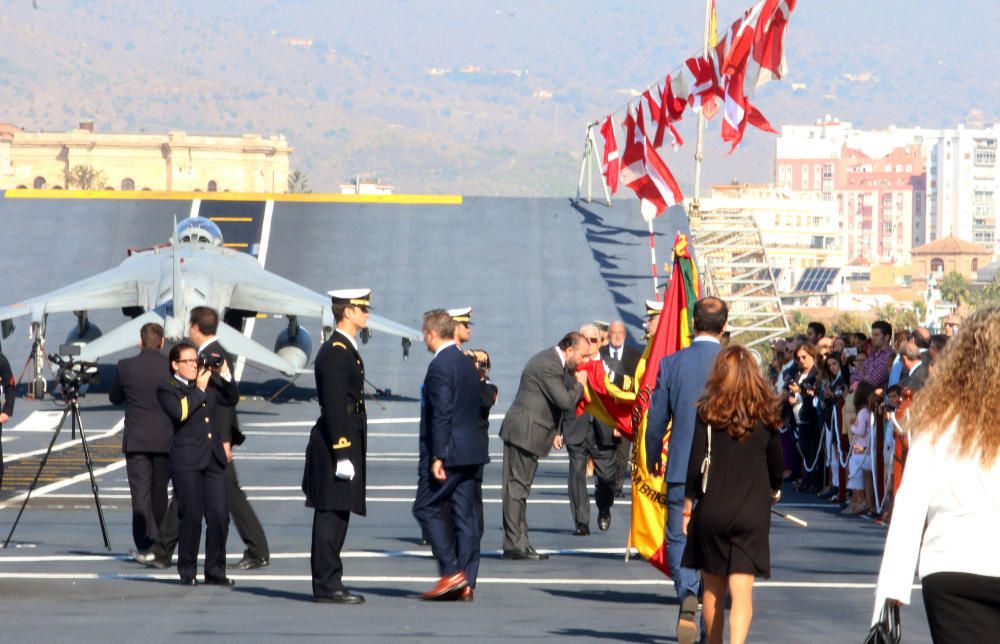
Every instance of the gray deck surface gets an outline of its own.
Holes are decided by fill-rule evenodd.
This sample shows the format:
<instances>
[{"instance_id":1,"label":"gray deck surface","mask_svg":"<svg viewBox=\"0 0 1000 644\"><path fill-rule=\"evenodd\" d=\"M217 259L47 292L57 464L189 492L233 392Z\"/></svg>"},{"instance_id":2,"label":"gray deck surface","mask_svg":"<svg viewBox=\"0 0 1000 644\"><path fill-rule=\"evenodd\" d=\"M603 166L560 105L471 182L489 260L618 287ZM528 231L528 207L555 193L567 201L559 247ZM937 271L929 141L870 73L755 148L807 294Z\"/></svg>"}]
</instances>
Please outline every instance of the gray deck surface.
<instances>
[{"instance_id":1,"label":"gray deck surface","mask_svg":"<svg viewBox=\"0 0 1000 644\"><path fill-rule=\"evenodd\" d=\"M362 349L371 382L394 391L391 399L369 403L369 516L353 518L345 550L347 582L369 600L359 608L312 604L308 556L311 515L299 490L307 433L317 413L312 380L306 376L272 402L265 400L284 383L273 374L247 369L239 418L248 439L237 455L240 478L267 531L272 551L271 566L252 573L234 572L235 590L178 587L175 570L151 571L124 557L131 544L129 501L124 469L116 453L121 415L98 390L82 400L83 416L103 473L98 477L113 547L109 555L102 546L88 481L67 478L85 472L76 450L62 450L50 478L26 511L10 549L0 552L0 614L4 642L308 641L333 636L342 641L546 640L671 642L677 610L670 581L641 560L623 561L630 508L627 497L616 502L610 531L575 538L565 487L567 462L564 451L542 461L527 513L534 547L554 553L546 563L500 561L500 419L491 422L493 462L486 470L486 531L480 583L474 604L427 604L414 597L431 586L436 569L409 510L416 482L418 390L429 355L418 346L404 363L396 339L379 335ZM648 296L648 233L634 208L575 210L564 200L466 199L462 206L421 206L277 204L266 268L319 290L360 285L374 288L377 313L416 327L425 308L471 305L475 308L472 345L490 349L501 394L495 413L500 416L510 403L526 358L586 319L624 317L635 339L642 299ZM785 508L811 523L807 530L774 518L772 534L772 578L757 585L751 642L860 642L866 630L885 529L868 521L840 516L829 504L785 490ZM68 202L0 199L0 267L7 276L0 303L12 302L115 265L127 246L147 246L169 237L171 213L187 216L188 202ZM17 456L43 448L52 435L54 403L21 400L3 433L5 460L15 474L5 479L0 501L23 492L30 459ZM930 642L917 590L913 605L902 612L906 642ZM29 350L23 321L3 348L18 372ZM253 337L268 345L280 328L281 320L260 320ZM253 242L261 227L257 218L246 229L224 230L227 240ZM73 320L50 319L50 346L57 345ZM17 509L0 508L0 537L5 537ZM113 313L92 316L106 331L122 319ZM658 237L660 261L668 258L672 231ZM238 560L243 546L233 528L227 551Z\"/></svg>"}]
</instances>

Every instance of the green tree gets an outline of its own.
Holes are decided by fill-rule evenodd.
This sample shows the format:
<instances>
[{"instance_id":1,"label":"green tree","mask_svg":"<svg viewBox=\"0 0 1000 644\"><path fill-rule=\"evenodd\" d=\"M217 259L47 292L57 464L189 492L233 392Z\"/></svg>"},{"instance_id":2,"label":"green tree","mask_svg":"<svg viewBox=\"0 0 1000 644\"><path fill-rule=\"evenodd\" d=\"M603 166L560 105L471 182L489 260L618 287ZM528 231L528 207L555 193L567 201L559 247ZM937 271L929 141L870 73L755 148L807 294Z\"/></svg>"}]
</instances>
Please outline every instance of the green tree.
<instances>
[{"instance_id":1,"label":"green tree","mask_svg":"<svg viewBox=\"0 0 1000 644\"><path fill-rule=\"evenodd\" d=\"M884 320L892 326L894 330L903 329L912 329L919 325L916 313L912 310L905 308L897 307L893 304L888 304L883 307L879 307L875 309L875 313L876 319Z\"/></svg>"},{"instance_id":2,"label":"green tree","mask_svg":"<svg viewBox=\"0 0 1000 644\"><path fill-rule=\"evenodd\" d=\"M864 319L856 312L844 311L839 314L831 323L830 327L835 334L850 333L864 331L868 326Z\"/></svg>"},{"instance_id":3,"label":"green tree","mask_svg":"<svg viewBox=\"0 0 1000 644\"><path fill-rule=\"evenodd\" d=\"M88 165L77 165L72 167L66 175L66 182L68 187L74 187L84 190L98 190L103 189L106 185L106 176L104 172L96 169L92 166Z\"/></svg>"},{"instance_id":4,"label":"green tree","mask_svg":"<svg viewBox=\"0 0 1000 644\"><path fill-rule=\"evenodd\" d=\"M968 282L964 276L958 272L952 271L944 276L939 287L943 299L952 303L958 306L962 303L968 301L970 290Z\"/></svg>"},{"instance_id":5,"label":"green tree","mask_svg":"<svg viewBox=\"0 0 1000 644\"><path fill-rule=\"evenodd\" d=\"M310 193L313 191L309 188L307 176L299 170L295 170L288 176L288 193Z\"/></svg>"},{"instance_id":6,"label":"green tree","mask_svg":"<svg viewBox=\"0 0 1000 644\"><path fill-rule=\"evenodd\" d=\"M805 334L810 320L801 311L795 310L786 315L789 332L792 335Z\"/></svg>"},{"instance_id":7,"label":"green tree","mask_svg":"<svg viewBox=\"0 0 1000 644\"><path fill-rule=\"evenodd\" d=\"M1000 301L1000 272L997 272L994 276L993 280L982 289L980 293L980 302L991 302Z\"/></svg>"}]
</instances>

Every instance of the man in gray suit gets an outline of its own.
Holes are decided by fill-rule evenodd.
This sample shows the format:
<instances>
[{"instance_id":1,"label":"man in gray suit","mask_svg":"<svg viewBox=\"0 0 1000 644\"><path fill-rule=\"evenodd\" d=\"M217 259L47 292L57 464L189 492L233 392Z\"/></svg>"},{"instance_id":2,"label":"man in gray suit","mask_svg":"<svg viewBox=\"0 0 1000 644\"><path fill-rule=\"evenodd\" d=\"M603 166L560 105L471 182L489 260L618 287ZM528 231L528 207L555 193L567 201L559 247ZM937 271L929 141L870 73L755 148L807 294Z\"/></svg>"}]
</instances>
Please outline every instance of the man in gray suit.
<instances>
[{"instance_id":1,"label":"man in gray suit","mask_svg":"<svg viewBox=\"0 0 1000 644\"><path fill-rule=\"evenodd\" d=\"M725 330L728 314L728 306L720 298L706 297L696 302L693 313L695 337L689 347L665 357L661 360L648 414L645 440L646 460L650 473L662 473L662 445L668 424L672 421L667 460L664 476L667 484L667 518L665 535L668 564L680 604L680 612L677 624L677 639L682 644L692 644L699 634L695 618L699 580L697 571L682 567L680 563L686 542L683 526L683 509L685 485L697 414L696 405L720 350L720 339Z\"/></svg>"},{"instance_id":2,"label":"man in gray suit","mask_svg":"<svg viewBox=\"0 0 1000 644\"><path fill-rule=\"evenodd\" d=\"M526 503L537 468L539 457L547 456L552 447L561 448L562 442L558 432L559 423L563 412L574 409L582 394L587 375L583 372L575 372L575 381L567 376L567 370L575 370L576 364L587 352L587 340L577 332L570 332L556 346L546 349L530 358L522 373L518 391L503 420L500 435L504 442L503 463L503 524L504 530L503 559L532 560L547 559L547 555L537 553L528 542L526 515Z\"/></svg>"}]
</instances>

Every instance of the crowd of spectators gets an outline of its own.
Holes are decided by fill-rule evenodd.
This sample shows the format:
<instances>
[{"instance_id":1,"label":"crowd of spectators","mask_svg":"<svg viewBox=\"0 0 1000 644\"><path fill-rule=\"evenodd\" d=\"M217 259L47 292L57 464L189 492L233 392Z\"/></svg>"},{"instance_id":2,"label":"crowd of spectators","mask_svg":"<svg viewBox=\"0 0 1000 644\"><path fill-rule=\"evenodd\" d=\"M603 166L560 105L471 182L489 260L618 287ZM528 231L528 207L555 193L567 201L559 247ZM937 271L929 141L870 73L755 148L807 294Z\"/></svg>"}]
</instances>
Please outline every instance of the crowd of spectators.
<instances>
[{"instance_id":1,"label":"crowd of spectators","mask_svg":"<svg viewBox=\"0 0 1000 644\"><path fill-rule=\"evenodd\" d=\"M942 334L934 335L926 328L895 329L883 319L873 323L868 334L858 331L830 335L822 322L810 322L805 333L772 342L773 357L768 370L771 381L783 402L782 443L785 461L784 475L799 491L810 492L842 505L844 514L863 515L887 522L891 514L892 492L902 467L893 467L905 442L905 409L914 392L921 387L950 339L958 330L961 321L950 316Z\"/></svg>"}]
</instances>

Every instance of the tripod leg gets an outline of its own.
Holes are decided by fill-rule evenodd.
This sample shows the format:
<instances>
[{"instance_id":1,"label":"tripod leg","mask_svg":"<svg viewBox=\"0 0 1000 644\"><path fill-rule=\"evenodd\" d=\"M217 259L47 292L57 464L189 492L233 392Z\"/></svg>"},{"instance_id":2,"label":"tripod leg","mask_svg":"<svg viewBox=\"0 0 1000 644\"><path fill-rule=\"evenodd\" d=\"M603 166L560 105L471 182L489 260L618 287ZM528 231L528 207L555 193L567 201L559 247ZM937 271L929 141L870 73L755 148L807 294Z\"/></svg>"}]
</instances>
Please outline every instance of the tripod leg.
<instances>
[{"instance_id":1,"label":"tripod leg","mask_svg":"<svg viewBox=\"0 0 1000 644\"><path fill-rule=\"evenodd\" d=\"M43 457L25 498L22 503L16 518L3 544L4 549L7 548L23 513L27 505L50 455L54 445L63 427L70 410L67 408L64 412L54 432L53 436Z\"/></svg>"},{"instance_id":2,"label":"tripod leg","mask_svg":"<svg viewBox=\"0 0 1000 644\"><path fill-rule=\"evenodd\" d=\"M80 436L85 458L86 465L89 473L91 486L99 519L100 526L105 547L109 552L112 550L104 516L99 496L98 486L94 474L93 463L81 418L78 403L75 399L71 404L72 416L72 423L74 428L79 428Z\"/></svg>"}]
</instances>

